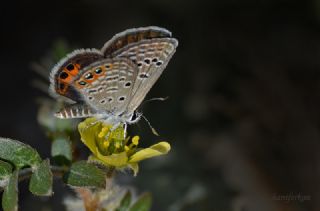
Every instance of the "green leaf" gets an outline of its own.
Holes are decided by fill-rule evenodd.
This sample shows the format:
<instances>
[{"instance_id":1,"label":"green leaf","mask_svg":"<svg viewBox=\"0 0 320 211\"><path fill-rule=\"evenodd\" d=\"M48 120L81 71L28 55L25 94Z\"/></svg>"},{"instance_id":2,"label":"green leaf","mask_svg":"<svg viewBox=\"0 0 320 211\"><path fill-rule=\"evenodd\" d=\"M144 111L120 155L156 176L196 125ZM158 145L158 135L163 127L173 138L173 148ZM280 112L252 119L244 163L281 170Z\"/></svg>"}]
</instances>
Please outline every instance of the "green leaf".
<instances>
[{"instance_id":1,"label":"green leaf","mask_svg":"<svg viewBox=\"0 0 320 211\"><path fill-rule=\"evenodd\" d=\"M21 142L15 140L4 138L0 138L0 158L4 160L7 160L13 163L17 168L21 168L25 166L30 166L34 167L40 164L41 160L41 159L37 151L30 146Z\"/></svg>"},{"instance_id":2,"label":"green leaf","mask_svg":"<svg viewBox=\"0 0 320 211\"><path fill-rule=\"evenodd\" d=\"M149 211L151 207L152 199L151 195L150 193L146 193L142 195L141 195L137 201L133 204L129 210L130 211Z\"/></svg>"},{"instance_id":3,"label":"green leaf","mask_svg":"<svg viewBox=\"0 0 320 211\"><path fill-rule=\"evenodd\" d=\"M30 193L31 191L34 195L45 196L51 196L52 194L52 190L53 176L50 168L50 164L48 159L46 160L44 160L36 169L33 173L30 180L29 187Z\"/></svg>"},{"instance_id":4,"label":"green leaf","mask_svg":"<svg viewBox=\"0 0 320 211\"><path fill-rule=\"evenodd\" d=\"M119 206L116 210L117 211L127 211L130 205L131 201L131 193L132 192L128 191L127 192L122 199Z\"/></svg>"},{"instance_id":5,"label":"green leaf","mask_svg":"<svg viewBox=\"0 0 320 211\"><path fill-rule=\"evenodd\" d=\"M17 188L18 182L18 170L17 170L13 172L13 173L10 177L8 185L4 188L4 192L2 198L2 207L4 211L14 211L18 210L18 186Z\"/></svg>"},{"instance_id":6,"label":"green leaf","mask_svg":"<svg viewBox=\"0 0 320 211\"><path fill-rule=\"evenodd\" d=\"M52 156L57 163L61 165L64 164L68 164L71 162L72 158L72 153L71 144L69 140L63 137L58 137L60 138L55 139L52 144L51 153Z\"/></svg>"},{"instance_id":7,"label":"green leaf","mask_svg":"<svg viewBox=\"0 0 320 211\"><path fill-rule=\"evenodd\" d=\"M94 165L85 161L78 161L80 162L73 163L73 164L68 172L64 175L64 179L66 183L72 186L81 187L92 187L105 188L106 184L105 173L100 169Z\"/></svg>"},{"instance_id":8,"label":"green leaf","mask_svg":"<svg viewBox=\"0 0 320 211\"><path fill-rule=\"evenodd\" d=\"M2 187L6 186L12 172L12 165L8 163L1 160L0 161L0 187Z\"/></svg>"}]
</instances>

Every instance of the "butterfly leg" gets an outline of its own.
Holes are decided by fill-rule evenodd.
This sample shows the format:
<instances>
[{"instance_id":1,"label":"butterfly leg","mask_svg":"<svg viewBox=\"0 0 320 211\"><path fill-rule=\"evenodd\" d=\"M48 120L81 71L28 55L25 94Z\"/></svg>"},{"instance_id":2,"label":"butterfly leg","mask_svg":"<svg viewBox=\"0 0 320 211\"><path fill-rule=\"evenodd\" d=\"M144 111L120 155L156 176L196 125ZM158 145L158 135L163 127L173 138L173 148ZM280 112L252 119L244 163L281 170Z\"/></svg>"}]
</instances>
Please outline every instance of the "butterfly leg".
<instances>
[{"instance_id":1,"label":"butterfly leg","mask_svg":"<svg viewBox=\"0 0 320 211\"><path fill-rule=\"evenodd\" d=\"M124 123L124 141L126 139L127 131L127 125L128 124Z\"/></svg>"}]
</instances>

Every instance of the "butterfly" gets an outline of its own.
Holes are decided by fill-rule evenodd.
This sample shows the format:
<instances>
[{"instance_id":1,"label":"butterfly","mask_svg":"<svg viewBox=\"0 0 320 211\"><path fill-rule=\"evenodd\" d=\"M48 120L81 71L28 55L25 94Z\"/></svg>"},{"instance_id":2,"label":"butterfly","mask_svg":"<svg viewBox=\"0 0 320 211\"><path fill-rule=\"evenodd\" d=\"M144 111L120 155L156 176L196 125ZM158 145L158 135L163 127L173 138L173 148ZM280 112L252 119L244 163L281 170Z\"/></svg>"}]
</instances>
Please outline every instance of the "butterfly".
<instances>
[{"instance_id":1,"label":"butterfly","mask_svg":"<svg viewBox=\"0 0 320 211\"><path fill-rule=\"evenodd\" d=\"M144 27L129 29L117 34L110 40L105 43L101 50L95 49L80 49L72 52L58 62L51 71L50 78L50 86L49 91L53 95L71 104L55 114L56 117L63 119L93 117L115 126L122 124L129 124L137 122L143 114L135 112L160 76L175 52L178 45L177 39L173 38L168 30L154 26L148 27Z\"/></svg>"}]
</instances>

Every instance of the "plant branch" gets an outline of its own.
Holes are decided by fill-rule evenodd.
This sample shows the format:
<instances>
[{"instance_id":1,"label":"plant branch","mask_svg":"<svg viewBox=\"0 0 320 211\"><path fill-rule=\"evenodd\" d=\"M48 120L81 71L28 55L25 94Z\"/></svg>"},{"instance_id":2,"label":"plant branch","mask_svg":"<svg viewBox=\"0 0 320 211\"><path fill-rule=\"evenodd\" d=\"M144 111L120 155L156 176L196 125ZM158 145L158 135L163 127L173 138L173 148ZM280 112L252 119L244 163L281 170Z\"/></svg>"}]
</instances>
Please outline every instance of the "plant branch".
<instances>
[{"instance_id":1,"label":"plant branch","mask_svg":"<svg viewBox=\"0 0 320 211\"><path fill-rule=\"evenodd\" d=\"M62 177L64 173L66 173L68 169L67 167L55 166L50 166L50 168L53 174L53 176L60 178ZM26 168L19 171L19 182L22 181L23 181L30 178L33 172L32 173L32 168Z\"/></svg>"},{"instance_id":2,"label":"plant branch","mask_svg":"<svg viewBox=\"0 0 320 211\"><path fill-rule=\"evenodd\" d=\"M115 167L110 167L108 170L106 175L108 179L111 179L113 176L115 172Z\"/></svg>"},{"instance_id":3,"label":"plant branch","mask_svg":"<svg viewBox=\"0 0 320 211\"><path fill-rule=\"evenodd\" d=\"M66 173L68 171L68 167L52 166L50 166L50 168L53 174L53 176L60 178L62 177L64 173ZM32 175L32 168L26 168L19 171L18 180L20 182L29 179ZM1 187L0 192L4 190Z\"/></svg>"}]
</instances>

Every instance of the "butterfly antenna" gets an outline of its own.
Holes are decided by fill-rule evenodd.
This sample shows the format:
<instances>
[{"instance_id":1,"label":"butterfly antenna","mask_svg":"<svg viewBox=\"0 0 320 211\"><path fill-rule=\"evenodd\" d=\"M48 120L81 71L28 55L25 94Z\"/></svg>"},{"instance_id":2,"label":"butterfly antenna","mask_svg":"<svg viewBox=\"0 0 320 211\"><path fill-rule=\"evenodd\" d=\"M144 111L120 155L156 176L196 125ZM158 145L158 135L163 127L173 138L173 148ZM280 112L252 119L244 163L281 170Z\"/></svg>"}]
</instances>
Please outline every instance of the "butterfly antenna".
<instances>
[{"instance_id":1,"label":"butterfly antenna","mask_svg":"<svg viewBox=\"0 0 320 211\"><path fill-rule=\"evenodd\" d=\"M159 136L160 136L157 131L156 131L154 127L153 128L151 124L145 116L141 114L141 116L147 123L151 130L154 135Z\"/></svg>"},{"instance_id":2,"label":"butterfly antenna","mask_svg":"<svg viewBox=\"0 0 320 211\"><path fill-rule=\"evenodd\" d=\"M166 97L164 97L152 98L145 101L141 104L141 107L147 103L151 102L152 101L164 101L168 99L170 97L168 96Z\"/></svg>"}]
</instances>

